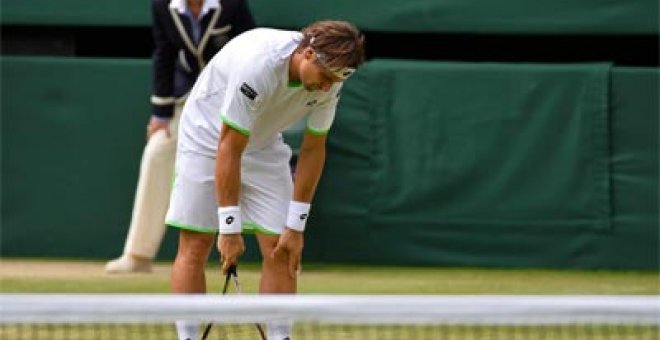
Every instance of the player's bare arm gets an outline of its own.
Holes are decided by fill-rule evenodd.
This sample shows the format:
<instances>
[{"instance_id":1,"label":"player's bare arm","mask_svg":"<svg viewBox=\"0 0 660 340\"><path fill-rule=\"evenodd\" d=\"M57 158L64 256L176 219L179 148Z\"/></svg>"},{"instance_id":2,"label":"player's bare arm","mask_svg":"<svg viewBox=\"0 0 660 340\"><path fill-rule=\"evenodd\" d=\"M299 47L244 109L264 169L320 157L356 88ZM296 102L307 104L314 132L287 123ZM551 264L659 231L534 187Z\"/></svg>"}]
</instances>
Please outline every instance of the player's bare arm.
<instances>
[{"instance_id":1,"label":"player's bare arm","mask_svg":"<svg viewBox=\"0 0 660 340\"><path fill-rule=\"evenodd\" d=\"M215 176L217 200L219 207L237 207L239 199L241 158L248 142L248 137L227 125L223 123L222 130L219 140L217 151ZM222 258L222 272L226 273L230 265L237 263L239 257L245 250L244 242L241 234L240 218L228 215L227 219L236 219L236 221L224 221L232 225L232 222L239 224L237 228L238 232L234 233L220 233L217 246ZM239 210L237 215L241 216Z\"/></svg>"},{"instance_id":2,"label":"player's bare arm","mask_svg":"<svg viewBox=\"0 0 660 340\"><path fill-rule=\"evenodd\" d=\"M299 202L310 203L314 194L323 169L326 155L325 147L326 139L326 135L316 135L312 134L307 131L304 136L297 164L294 184L293 201ZM295 277L299 269L301 259L304 240L302 232L293 229L288 226L283 231L279 239L277 246L274 251L274 256L288 256L289 275Z\"/></svg>"},{"instance_id":3,"label":"player's bare arm","mask_svg":"<svg viewBox=\"0 0 660 340\"><path fill-rule=\"evenodd\" d=\"M327 135L316 135L306 131L304 135L296 167L296 172L294 184L293 200L301 202L311 202L323 169L326 155L326 151L325 147Z\"/></svg>"}]
</instances>

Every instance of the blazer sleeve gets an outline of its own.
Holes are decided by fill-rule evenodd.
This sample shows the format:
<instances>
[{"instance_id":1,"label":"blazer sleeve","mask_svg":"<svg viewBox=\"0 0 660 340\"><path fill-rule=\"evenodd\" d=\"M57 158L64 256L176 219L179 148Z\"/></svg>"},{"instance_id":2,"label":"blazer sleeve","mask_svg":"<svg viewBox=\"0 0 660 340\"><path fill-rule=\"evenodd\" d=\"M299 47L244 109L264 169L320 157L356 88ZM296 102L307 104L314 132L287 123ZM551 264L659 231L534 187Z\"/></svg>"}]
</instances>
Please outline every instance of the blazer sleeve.
<instances>
[{"instance_id":1,"label":"blazer sleeve","mask_svg":"<svg viewBox=\"0 0 660 340\"><path fill-rule=\"evenodd\" d=\"M167 1L159 0L153 0L152 5L153 26L152 30L154 46L154 53L152 58L153 66L153 93L151 97L152 109L152 114L160 118L173 118L175 97L174 96L174 78L177 49L167 37L167 30L172 28L172 21L170 21Z\"/></svg>"},{"instance_id":2,"label":"blazer sleeve","mask_svg":"<svg viewBox=\"0 0 660 340\"><path fill-rule=\"evenodd\" d=\"M239 0L234 17L233 23L232 24L234 28L232 31L232 38L246 31L253 29L256 25L253 17L249 8L247 0Z\"/></svg>"}]
</instances>

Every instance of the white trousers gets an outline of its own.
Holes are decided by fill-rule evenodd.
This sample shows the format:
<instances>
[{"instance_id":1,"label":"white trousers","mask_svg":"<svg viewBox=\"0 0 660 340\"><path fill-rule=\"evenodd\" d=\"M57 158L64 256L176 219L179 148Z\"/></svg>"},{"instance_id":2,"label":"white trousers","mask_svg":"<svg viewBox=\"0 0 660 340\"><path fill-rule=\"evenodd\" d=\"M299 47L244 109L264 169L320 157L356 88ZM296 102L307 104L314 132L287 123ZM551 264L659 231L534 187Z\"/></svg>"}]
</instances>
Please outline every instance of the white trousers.
<instances>
[{"instance_id":1,"label":"white trousers","mask_svg":"<svg viewBox=\"0 0 660 340\"><path fill-rule=\"evenodd\" d=\"M124 249L123 254L152 259L156 257L166 229L164 222L168 207L173 178L179 121L184 102L176 104L173 118L170 123L170 138L165 131L160 130L153 134L146 144L141 160L139 176L134 203L131 222Z\"/></svg>"}]
</instances>

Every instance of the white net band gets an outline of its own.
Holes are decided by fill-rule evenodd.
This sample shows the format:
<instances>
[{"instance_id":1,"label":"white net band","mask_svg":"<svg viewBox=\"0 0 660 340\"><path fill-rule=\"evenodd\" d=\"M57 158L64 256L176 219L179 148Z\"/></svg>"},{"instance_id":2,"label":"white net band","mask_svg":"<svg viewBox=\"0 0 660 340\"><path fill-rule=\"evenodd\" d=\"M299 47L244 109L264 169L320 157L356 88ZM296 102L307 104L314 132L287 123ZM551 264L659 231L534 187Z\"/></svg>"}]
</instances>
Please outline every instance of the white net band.
<instances>
[{"instance_id":1,"label":"white net band","mask_svg":"<svg viewBox=\"0 0 660 340\"><path fill-rule=\"evenodd\" d=\"M423 324L516 325L613 324L660 325L660 297L656 296L409 296L386 296L252 295L230 296L198 295L94 295L80 294L70 295L36 294L1 294L0 299L0 324L21 323L137 323L149 322L167 323L182 319L228 323L242 323L265 322L276 319L287 319L304 322L316 322L354 324Z\"/></svg>"}]
</instances>

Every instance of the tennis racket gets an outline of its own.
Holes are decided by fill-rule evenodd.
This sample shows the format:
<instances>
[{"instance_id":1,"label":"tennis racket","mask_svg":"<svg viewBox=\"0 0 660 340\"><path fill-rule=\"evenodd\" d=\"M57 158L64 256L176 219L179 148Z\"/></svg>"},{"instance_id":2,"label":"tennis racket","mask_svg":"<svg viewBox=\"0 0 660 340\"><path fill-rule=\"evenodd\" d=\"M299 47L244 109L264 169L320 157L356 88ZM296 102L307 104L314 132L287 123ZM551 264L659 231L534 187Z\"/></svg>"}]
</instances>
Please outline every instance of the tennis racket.
<instances>
[{"instance_id":1,"label":"tennis racket","mask_svg":"<svg viewBox=\"0 0 660 340\"><path fill-rule=\"evenodd\" d=\"M233 283L236 294L242 294L242 291L237 272L237 265L231 265L228 269L225 278L222 291L222 295L226 295L229 291L230 281L234 282ZM259 334L261 340L267 340L266 335L263 328L259 323L255 323L256 328ZM207 340L211 330L213 323L211 322L206 326L202 336L201 340Z\"/></svg>"}]
</instances>

